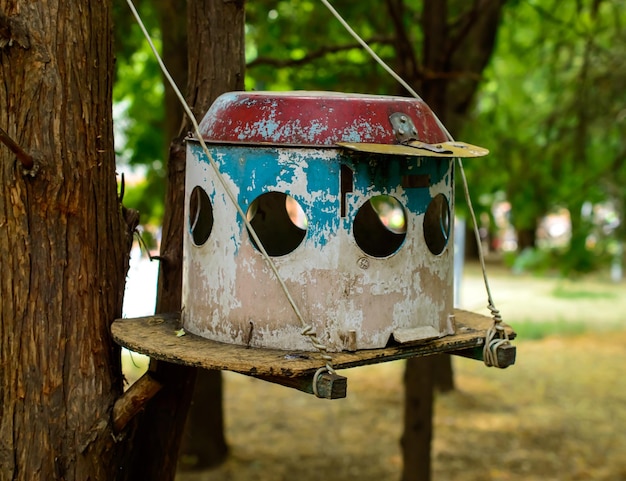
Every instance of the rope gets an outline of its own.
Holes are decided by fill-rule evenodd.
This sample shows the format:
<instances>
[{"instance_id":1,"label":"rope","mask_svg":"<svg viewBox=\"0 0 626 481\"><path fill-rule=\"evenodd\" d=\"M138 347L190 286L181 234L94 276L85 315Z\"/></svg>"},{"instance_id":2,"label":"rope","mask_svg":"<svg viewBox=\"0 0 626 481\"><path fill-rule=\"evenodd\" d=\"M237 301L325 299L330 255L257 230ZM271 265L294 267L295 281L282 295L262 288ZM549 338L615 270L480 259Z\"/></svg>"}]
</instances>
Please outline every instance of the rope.
<instances>
[{"instance_id":1,"label":"rope","mask_svg":"<svg viewBox=\"0 0 626 481\"><path fill-rule=\"evenodd\" d=\"M492 314L493 325L487 332L484 347L483 356L486 366L497 366L497 357L493 354L500 344L490 347L497 341L510 342L502 324L502 319L499 311L495 306L492 297L487 274L478 225L472 203L467 180L461 158L457 158L461 176L464 194L471 216L473 224L473 229L478 248L479 260L488 300L488 308ZM378 63L416 99L424 102L417 92L380 58L350 26L330 3L326 0L321 0L328 10L335 16L348 32L372 57ZM434 112L432 112L438 126L445 134L449 141L454 141L453 137Z\"/></svg>"},{"instance_id":2,"label":"rope","mask_svg":"<svg viewBox=\"0 0 626 481\"><path fill-rule=\"evenodd\" d=\"M197 122L187 102L170 74L156 48L140 16L131 0L127 0L128 5L143 33L165 77L175 93L185 112L192 124L194 132L218 179L258 247L262 255L276 277L278 282L302 327L302 335L307 336L313 346L321 352L321 356L325 363L323 369L333 374L335 373L332 363L332 356L328 355L327 347L319 341L311 325L306 322L280 274L276 265L269 255L237 201L236 197L223 177L204 140ZM317 375L314 380L314 388L316 389L315 382Z\"/></svg>"},{"instance_id":3,"label":"rope","mask_svg":"<svg viewBox=\"0 0 626 481\"><path fill-rule=\"evenodd\" d=\"M312 387L313 393L316 397L320 398L321 397L318 391L318 381L319 377L328 369L326 367L322 367L317 370L313 376L312 381Z\"/></svg>"},{"instance_id":4,"label":"rope","mask_svg":"<svg viewBox=\"0 0 626 481\"><path fill-rule=\"evenodd\" d=\"M457 158L459 166L465 198L467 203L472 220L474 233L477 243L479 259L488 300L488 308L492 316L493 322L492 326L487 331L483 349L483 361L487 367L500 367L497 358L496 352L499 347L505 344L509 344L509 339L502 323L502 318L500 312L495 306L492 296L488 279L483 251L476 216L473 207L469 191L468 184L461 159Z\"/></svg>"},{"instance_id":5,"label":"rope","mask_svg":"<svg viewBox=\"0 0 626 481\"><path fill-rule=\"evenodd\" d=\"M498 348L511 343L503 325L494 321L494 324L487 330L484 347L483 348L483 362L489 367L500 367L497 355Z\"/></svg>"}]
</instances>

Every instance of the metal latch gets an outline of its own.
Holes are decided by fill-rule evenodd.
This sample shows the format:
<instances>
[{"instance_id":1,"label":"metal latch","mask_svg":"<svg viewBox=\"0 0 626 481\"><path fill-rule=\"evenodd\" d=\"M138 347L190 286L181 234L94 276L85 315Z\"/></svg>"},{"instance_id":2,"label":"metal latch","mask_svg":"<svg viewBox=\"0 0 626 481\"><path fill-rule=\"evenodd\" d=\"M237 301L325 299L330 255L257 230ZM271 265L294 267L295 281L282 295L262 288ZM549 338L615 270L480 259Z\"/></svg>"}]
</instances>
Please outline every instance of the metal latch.
<instances>
[{"instance_id":1,"label":"metal latch","mask_svg":"<svg viewBox=\"0 0 626 481\"><path fill-rule=\"evenodd\" d=\"M401 112L397 112L390 115L389 119L391 123L395 137L401 143L407 142L411 140L418 140L418 132L411 118L407 115Z\"/></svg>"}]
</instances>

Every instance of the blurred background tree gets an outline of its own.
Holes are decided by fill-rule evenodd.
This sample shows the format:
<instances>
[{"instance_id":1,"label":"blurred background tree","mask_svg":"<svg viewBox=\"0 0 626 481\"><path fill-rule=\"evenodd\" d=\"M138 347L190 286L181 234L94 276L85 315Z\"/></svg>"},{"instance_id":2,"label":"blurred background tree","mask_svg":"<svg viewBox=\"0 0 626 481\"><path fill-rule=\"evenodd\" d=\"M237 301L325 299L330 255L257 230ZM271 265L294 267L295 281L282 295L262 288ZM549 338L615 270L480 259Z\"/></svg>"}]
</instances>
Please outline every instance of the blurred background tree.
<instances>
[{"instance_id":1,"label":"blurred background tree","mask_svg":"<svg viewBox=\"0 0 626 481\"><path fill-rule=\"evenodd\" d=\"M164 208L166 168L165 163L170 141L164 131L165 124L164 83L158 64L139 27L129 13L126 2L116 0L113 11L115 23L114 33L116 56L115 81L113 94L114 108L115 147L119 170L125 173L125 191L124 204L140 211L142 225L161 226ZM151 34L158 49L162 50L158 11L150 0L136 2L147 26L152 26Z\"/></svg>"},{"instance_id":2,"label":"blurred background tree","mask_svg":"<svg viewBox=\"0 0 626 481\"><path fill-rule=\"evenodd\" d=\"M493 60L486 71L472 118L466 125L466 135L471 141L490 147L492 155L468 166L472 187L484 195L502 191L511 206L511 220L517 234L518 253L527 248L537 250L538 227L545 215L563 208L571 222L570 242L558 249L543 249L544 253L534 256L566 273L585 272L602 266L624 239L624 191L626 151L624 136L626 129L626 68L621 60L626 54L625 1L592 0L572 2L553 0L548 2L528 1L512 2L505 11ZM612 214L599 218L592 207L604 204ZM620 228L616 226L615 218L622 219ZM494 198L486 195L488 203Z\"/></svg>"},{"instance_id":3,"label":"blurred background tree","mask_svg":"<svg viewBox=\"0 0 626 481\"><path fill-rule=\"evenodd\" d=\"M423 40L422 4L390 0L373 5L342 0L335 5L377 53L418 88L429 79L460 89L469 82L480 82L477 94L463 99L472 104L449 106L449 114L438 113L455 136L489 148L493 153L485 159L468 162L466 167L478 210L491 218L492 235L502 235L493 222L493 202L503 199L510 204L510 219L517 247L508 258L519 267L553 267L567 273L588 271L605 265L625 236L623 220L626 202L624 191L626 147L623 138L626 122L626 68L621 60L626 53L625 0L548 0L509 0L504 7L493 58L484 72L465 70L449 72L444 79L423 68L420 45ZM317 1L257 1L246 5L246 90L330 90L386 94L405 94ZM128 186L126 203L141 210L143 222L158 225L163 211L165 140L163 136L163 86L160 74L135 25L121 15L117 36L116 130L119 164L144 174L144 179ZM562 221L570 223L567 245L538 249L537 230L546 215L558 211L567 213ZM468 16L465 2L448 2L449 28L459 31L481 18ZM613 221L597 216L599 204L606 207ZM143 0L141 7L148 15L156 15L149 0ZM464 216L464 202L459 198L457 213ZM466 112L463 118L455 118L455 112Z\"/></svg>"}]
</instances>

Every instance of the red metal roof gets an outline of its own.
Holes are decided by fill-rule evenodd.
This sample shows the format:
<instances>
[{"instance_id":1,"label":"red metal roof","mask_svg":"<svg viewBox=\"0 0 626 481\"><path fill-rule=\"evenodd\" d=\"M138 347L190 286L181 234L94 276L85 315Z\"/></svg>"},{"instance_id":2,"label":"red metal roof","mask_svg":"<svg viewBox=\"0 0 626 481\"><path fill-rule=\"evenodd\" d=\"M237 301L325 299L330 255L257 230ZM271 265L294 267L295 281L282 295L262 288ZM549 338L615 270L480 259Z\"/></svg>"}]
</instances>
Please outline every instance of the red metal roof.
<instances>
[{"instance_id":1,"label":"red metal roof","mask_svg":"<svg viewBox=\"0 0 626 481\"><path fill-rule=\"evenodd\" d=\"M199 126L205 141L221 143L254 144L262 143L305 146L332 146L337 142L352 142L386 144L398 143L389 119L392 113L404 114L411 119L416 129L419 140L431 143L446 141L446 136L440 128L430 108L422 101L411 98L329 92L296 91L292 92L233 92L222 95L214 102Z\"/></svg>"}]
</instances>

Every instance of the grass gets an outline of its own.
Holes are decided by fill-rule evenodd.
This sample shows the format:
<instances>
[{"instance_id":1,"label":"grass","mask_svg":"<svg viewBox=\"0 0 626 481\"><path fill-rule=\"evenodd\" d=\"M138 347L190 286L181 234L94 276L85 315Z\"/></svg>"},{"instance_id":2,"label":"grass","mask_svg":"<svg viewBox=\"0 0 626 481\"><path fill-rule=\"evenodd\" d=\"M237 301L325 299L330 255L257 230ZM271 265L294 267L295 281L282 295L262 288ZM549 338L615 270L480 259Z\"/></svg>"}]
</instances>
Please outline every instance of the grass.
<instances>
[{"instance_id":1,"label":"grass","mask_svg":"<svg viewBox=\"0 0 626 481\"><path fill-rule=\"evenodd\" d=\"M558 285L553 290L551 294L554 297L560 299L574 300L616 299L619 297L616 292L603 291L581 288L576 289L562 285Z\"/></svg>"},{"instance_id":2,"label":"grass","mask_svg":"<svg viewBox=\"0 0 626 481\"><path fill-rule=\"evenodd\" d=\"M588 321L575 321L560 319L555 321L539 322L530 320L518 321L514 322L514 328L519 340L536 340L543 339L550 336L557 336L564 337L580 335L591 331L592 327Z\"/></svg>"},{"instance_id":3,"label":"grass","mask_svg":"<svg viewBox=\"0 0 626 481\"><path fill-rule=\"evenodd\" d=\"M433 453L433 481L617 481L626 479L626 422L626 385L623 381L623 367L626 363L626 331L604 336L596 332L564 338L555 335L542 340L520 342L516 365L504 370L485 367L481 362L454 357L456 391L435 396ZM225 411L226 433L232 454L221 467L204 472L179 474L176 481L276 481L289 480L310 481L322 479L330 481L390 481L400 479L402 464L400 446L403 424L404 362L396 361L341 371L349 380L348 398L342 400L323 401L299 392L251 378L230 373L225 374Z\"/></svg>"}]
</instances>

